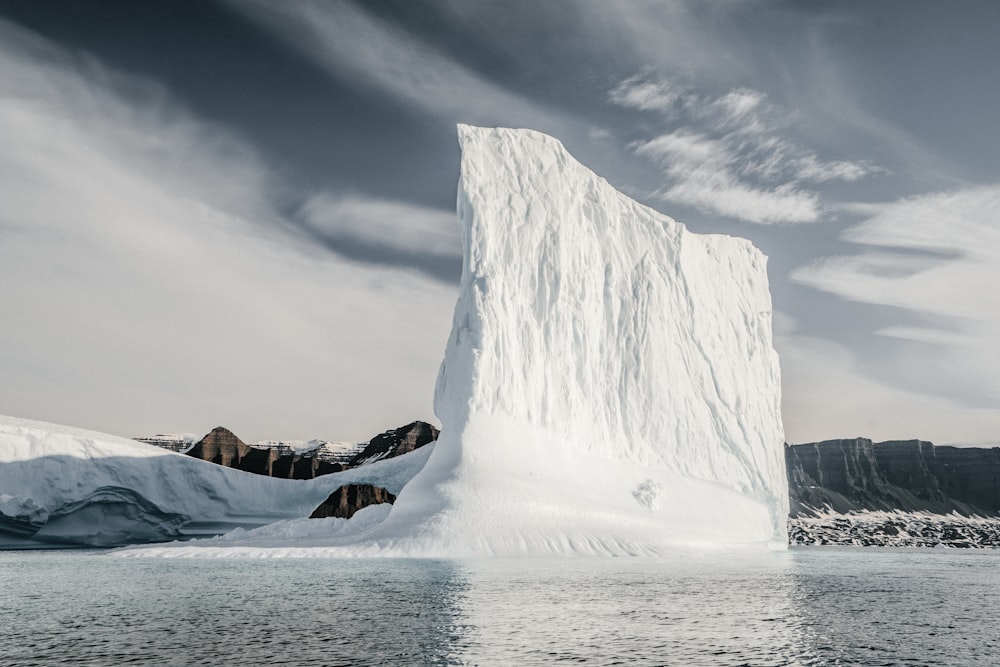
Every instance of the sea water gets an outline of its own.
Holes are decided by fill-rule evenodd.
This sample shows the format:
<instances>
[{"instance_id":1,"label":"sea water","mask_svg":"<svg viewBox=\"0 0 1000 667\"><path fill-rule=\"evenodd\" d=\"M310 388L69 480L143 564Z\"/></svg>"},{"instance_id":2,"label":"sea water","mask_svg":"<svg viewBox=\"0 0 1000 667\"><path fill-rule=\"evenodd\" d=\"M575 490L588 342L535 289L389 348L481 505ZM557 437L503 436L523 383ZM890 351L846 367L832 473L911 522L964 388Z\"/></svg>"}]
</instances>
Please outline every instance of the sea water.
<instances>
[{"instance_id":1,"label":"sea water","mask_svg":"<svg viewBox=\"0 0 1000 667\"><path fill-rule=\"evenodd\" d=\"M522 665L566 663L592 665L1000 665L1000 551L905 550L808 548L760 555L700 555L660 559L435 560L237 559L120 559L101 551L0 552L0 665L448 665L453 664Z\"/></svg>"}]
</instances>

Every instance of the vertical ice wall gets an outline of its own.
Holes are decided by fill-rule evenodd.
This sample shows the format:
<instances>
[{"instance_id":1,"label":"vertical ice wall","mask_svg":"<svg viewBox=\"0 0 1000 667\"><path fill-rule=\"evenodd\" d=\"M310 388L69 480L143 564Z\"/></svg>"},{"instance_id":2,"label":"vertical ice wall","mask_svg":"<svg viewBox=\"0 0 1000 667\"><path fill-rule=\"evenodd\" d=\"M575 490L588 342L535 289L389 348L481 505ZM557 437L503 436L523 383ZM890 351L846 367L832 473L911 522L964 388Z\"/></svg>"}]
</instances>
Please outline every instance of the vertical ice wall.
<instances>
[{"instance_id":1,"label":"vertical ice wall","mask_svg":"<svg viewBox=\"0 0 1000 667\"><path fill-rule=\"evenodd\" d=\"M427 474L418 476L412 492L438 496L435 532L460 541L463 529L486 551L518 550L518 545L569 552L589 543L599 550L629 543L641 551L645 546L784 543L787 506L778 361L771 342L771 305L764 255L746 239L693 233L677 222L626 197L571 157L558 140L534 131L459 126L462 157L458 204L465 258L459 298L434 403L444 428Z\"/></svg>"}]
</instances>

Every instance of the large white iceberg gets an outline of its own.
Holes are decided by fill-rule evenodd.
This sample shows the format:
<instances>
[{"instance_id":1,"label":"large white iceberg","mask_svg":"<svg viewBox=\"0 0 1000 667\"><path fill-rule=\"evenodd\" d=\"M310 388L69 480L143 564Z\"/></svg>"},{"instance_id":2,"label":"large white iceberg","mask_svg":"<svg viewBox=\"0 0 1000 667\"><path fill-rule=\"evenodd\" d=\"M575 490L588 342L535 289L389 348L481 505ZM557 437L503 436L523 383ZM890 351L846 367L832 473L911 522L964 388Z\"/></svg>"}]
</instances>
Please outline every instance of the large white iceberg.
<instances>
[{"instance_id":1,"label":"large white iceberg","mask_svg":"<svg viewBox=\"0 0 1000 667\"><path fill-rule=\"evenodd\" d=\"M557 140L533 131L459 126L462 155L458 200L465 262L451 334L437 384L435 408L444 428L424 467L401 490L394 505L367 508L350 520L291 521L183 546L130 551L131 555L366 555L455 556L576 554L649 555L681 548L785 547L788 504L781 423L779 366L771 341L771 305L764 256L748 240L691 233L681 224L624 196L571 157ZM308 503L323 499L313 492Z\"/></svg>"},{"instance_id":2,"label":"large white iceberg","mask_svg":"<svg viewBox=\"0 0 1000 667\"><path fill-rule=\"evenodd\" d=\"M451 334L437 384L435 407L443 428L439 442L425 469L405 488L382 529L395 545L446 554L593 553L650 553L677 546L786 545L787 492L780 407L780 374L771 338L771 303L764 255L747 240L727 236L694 234L677 222L626 197L574 159L557 140L534 131L459 126L462 157L458 201L465 260Z\"/></svg>"},{"instance_id":3,"label":"large white iceberg","mask_svg":"<svg viewBox=\"0 0 1000 667\"><path fill-rule=\"evenodd\" d=\"M258 556L296 534L307 536L299 550L284 542L281 554L462 556L572 554L654 554L678 548L785 547L788 503L780 412L779 366L771 341L771 305L764 256L748 240L691 233L681 224L626 197L572 158L558 141L535 131L459 127L462 155L458 202L464 249L464 266L451 334L437 384L435 409L444 427L428 463L403 490L393 507L371 512L352 530L351 521L332 523L330 529L283 524L204 544L210 549L242 545ZM196 555L195 546L173 555Z\"/></svg>"}]
</instances>

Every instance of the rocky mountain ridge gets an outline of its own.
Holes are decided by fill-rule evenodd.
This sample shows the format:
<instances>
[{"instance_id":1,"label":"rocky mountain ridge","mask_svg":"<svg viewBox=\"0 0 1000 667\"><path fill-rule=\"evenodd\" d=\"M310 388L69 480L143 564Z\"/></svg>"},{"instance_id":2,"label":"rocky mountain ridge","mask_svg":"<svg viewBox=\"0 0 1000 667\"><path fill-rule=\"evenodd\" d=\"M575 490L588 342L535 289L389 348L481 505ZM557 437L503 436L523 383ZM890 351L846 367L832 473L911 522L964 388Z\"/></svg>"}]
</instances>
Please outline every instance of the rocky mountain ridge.
<instances>
[{"instance_id":1,"label":"rocky mountain ridge","mask_svg":"<svg viewBox=\"0 0 1000 667\"><path fill-rule=\"evenodd\" d=\"M289 479L309 479L405 454L436 440L440 431L432 425L419 420L398 428L390 429L355 447L333 452L322 443L311 449L295 451L279 442L265 447L251 445L243 441L231 431L221 426L214 429L184 452L186 455L227 467L265 476ZM159 444L151 439L141 439L150 444Z\"/></svg>"}]
</instances>

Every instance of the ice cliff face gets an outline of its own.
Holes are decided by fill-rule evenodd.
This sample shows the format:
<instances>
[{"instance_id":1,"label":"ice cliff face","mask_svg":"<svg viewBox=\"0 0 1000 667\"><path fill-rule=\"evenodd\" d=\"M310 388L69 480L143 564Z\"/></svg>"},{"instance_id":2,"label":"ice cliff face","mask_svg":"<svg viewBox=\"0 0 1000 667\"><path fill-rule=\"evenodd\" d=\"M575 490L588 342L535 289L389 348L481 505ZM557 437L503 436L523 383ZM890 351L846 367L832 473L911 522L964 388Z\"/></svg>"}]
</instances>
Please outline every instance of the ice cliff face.
<instances>
[{"instance_id":1,"label":"ice cliff face","mask_svg":"<svg viewBox=\"0 0 1000 667\"><path fill-rule=\"evenodd\" d=\"M676 546L697 547L786 542L787 491L780 412L780 372L771 340L771 305L764 256L748 240L691 233L681 224L624 196L571 157L557 140L534 131L459 127L462 157L458 204L464 247L464 267L452 331L437 384L435 408L444 428L428 465L402 493L383 528L390 544L442 553L649 553Z\"/></svg>"}]
</instances>

